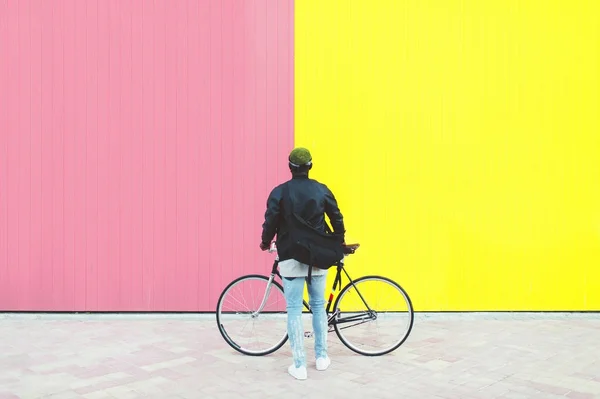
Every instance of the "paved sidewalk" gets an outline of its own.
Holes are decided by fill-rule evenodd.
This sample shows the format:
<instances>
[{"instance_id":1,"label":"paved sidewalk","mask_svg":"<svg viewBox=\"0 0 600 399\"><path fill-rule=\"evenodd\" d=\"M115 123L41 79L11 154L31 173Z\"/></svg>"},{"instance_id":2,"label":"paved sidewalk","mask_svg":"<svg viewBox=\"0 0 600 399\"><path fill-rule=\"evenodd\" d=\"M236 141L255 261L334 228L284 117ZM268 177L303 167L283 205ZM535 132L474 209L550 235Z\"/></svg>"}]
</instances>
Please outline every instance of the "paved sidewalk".
<instances>
[{"instance_id":1,"label":"paved sidewalk","mask_svg":"<svg viewBox=\"0 0 600 399\"><path fill-rule=\"evenodd\" d=\"M600 314L549 314L539 315L483 314L418 315L413 332L405 344L392 354L371 358L355 354L343 346L334 333L329 336L330 353L333 363L327 372L317 372L311 362L308 381L295 381L285 372L291 361L289 344L268 357L250 357L239 354L227 346L219 334L213 316L157 315L0 315L0 398L90 398L283 398L438 398L575 399L600 398ZM312 339L306 339L307 357L312 358Z\"/></svg>"}]
</instances>

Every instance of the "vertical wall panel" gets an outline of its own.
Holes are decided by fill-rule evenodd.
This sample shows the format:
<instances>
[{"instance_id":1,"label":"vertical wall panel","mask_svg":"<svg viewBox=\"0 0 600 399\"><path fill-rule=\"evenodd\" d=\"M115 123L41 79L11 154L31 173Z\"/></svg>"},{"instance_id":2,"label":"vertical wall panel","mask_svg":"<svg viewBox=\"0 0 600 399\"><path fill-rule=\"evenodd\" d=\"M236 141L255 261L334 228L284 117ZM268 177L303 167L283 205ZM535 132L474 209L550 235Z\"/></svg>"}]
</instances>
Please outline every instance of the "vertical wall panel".
<instances>
[{"instance_id":1,"label":"vertical wall panel","mask_svg":"<svg viewBox=\"0 0 600 399\"><path fill-rule=\"evenodd\" d=\"M51 2L0 0L0 243L0 310L178 311L213 310L224 284L243 273L268 271L272 259L257 248L266 198L271 188L287 177L285 158L293 143L293 1L224 1L64 0Z\"/></svg>"},{"instance_id":2,"label":"vertical wall panel","mask_svg":"<svg viewBox=\"0 0 600 399\"><path fill-rule=\"evenodd\" d=\"M72 203L68 208L72 210L74 220L72 241L73 249L73 268L74 272L73 285L73 299L72 308L80 310L87 309L87 264L86 260L87 248L87 238L85 234L87 202L86 192L87 170L86 166L87 158L86 147L87 135L86 131L87 117L85 108L87 80L87 38L85 34L87 6L86 2L75 1L73 2L74 14L73 31L74 39L74 50L71 57L74 73L72 79L73 83L74 115L74 130L70 133L73 137L73 150L71 158L73 159L72 163L65 163L73 165ZM128 201L124 201L122 206L127 206ZM122 171L127 174L127 169Z\"/></svg>"},{"instance_id":3,"label":"vertical wall panel","mask_svg":"<svg viewBox=\"0 0 600 399\"><path fill-rule=\"evenodd\" d=\"M76 232L75 227L76 222L75 217L75 163L76 114L78 107L76 93L77 86L75 77L77 72L76 61L77 57L76 48L76 0L64 1L64 35L63 50L64 65L63 69L65 78L64 83L64 115L63 148L64 153L63 176L64 204L63 213L64 221L63 240L64 262L63 260L64 277L62 307L66 309L72 309L75 305L75 249L74 245ZM32 152L32 160L36 157ZM31 220L35 220L33 214Z\"/></svg>"},{"instance_id":4,"label":"vertical wall panel","mask_svg":"<svg viewBox=\"0 0 600 399\"><path fill-rule=\"evenodd\" d=\"M2 166L6 168L6 186L7 204L6 213L2 217L7 223L7 263L3 266L7 269L6 278L3 282L3 291L9 292L5 299L9 308L19 306L19 285L22 293L29 294L29 288L27 282L21 283L20 265L19 234L19 200L18 196L19 188L18 180L20 155L19 151L21 135L17 134L20 130L18 105L21 94L18 89L18 84L20 65L19 66L18 48L15 44L18 39L18 2L9 0L6 11L6 43L4 60L12 60L12 62L2 62L6 69L5 77L7 90L3 94L6 98L6 126L2 133L7 136L7 155L5 164ZM28 275L25 270L22 275ZM11 131L16 133L6 133Z\"/></svg>"},{"instance_id":5,"label":"vertical wall panel","mask_svg":"<svg viewBox=\"0 0 600 399\"><path fill-rule=\"evenodd\" d=\"M31 18L30 33L31 46L30 50L31 58L30 72L31 92L30 98L31 110L31 166L29 182L31 190L30 203L31 220L38 223L31 223L30 241L29 281L24 285L26 300L23 306L34 307L39 299L37 293L42 290L42 281L45 276L42 267L42 202L42 177L43 173L42 156L42 106L42 37L43 33L41 19L43 11L40 0L35 0L30 3L30 12Z\"/></svg>"},{"instance_id":6,"label":"vertical wall panel","mask_svg":"<svg viewBox=\"0 0 600 399\"><path fill-rule=\"evenodd\" d=\"M8 131L8 96L0 95L0 213L2 216L0 219L0 281L9 281L8 266L8 225L7 208L8 182L7 178L8 170L8 135L1 132ZM8 50L8 5L7 0L0 0L0 54L7 54ZM8 93L8 62L0 62L0 93ZM9 295L12 294L7 288L0 292L0 303L9 303Z\"/></svg>"}]
</instances>

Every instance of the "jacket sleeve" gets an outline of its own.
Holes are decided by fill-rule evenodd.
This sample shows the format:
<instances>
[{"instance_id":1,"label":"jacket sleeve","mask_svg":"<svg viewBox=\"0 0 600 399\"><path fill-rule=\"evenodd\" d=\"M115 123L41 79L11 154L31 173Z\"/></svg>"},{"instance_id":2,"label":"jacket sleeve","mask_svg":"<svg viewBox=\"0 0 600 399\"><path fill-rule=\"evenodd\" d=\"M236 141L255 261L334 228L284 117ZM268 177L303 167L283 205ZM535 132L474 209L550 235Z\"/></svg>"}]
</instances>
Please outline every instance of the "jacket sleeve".
<instances>
[{"instance_id":1,"label":"jacket sleeve","mask_svg":"<svg viewBox=\"0 0 600 399\"><path fill-rule=\"evenodd\" d=\"M338 206L337 201L335 197L329 188L325 187L325 211L331 223L334 233L340 235L343 240L345 240L345 228L342 214Z\"/></svg>"},{"instance_id":2,"label":"jacket sleeve","mask_svg":"<svg viewBox=\"0 0 600 399\"><path fill-rule=\"evenodd\" d=\"M270 194L267 200L265 216L264 217L264 222L262 226L262 232L261 239L262 243L268 244L272 241L274 237L277 232L279 223L280 215L280 201L281 197L279 188L277 186Z\"/></svg>"}]
</instances>

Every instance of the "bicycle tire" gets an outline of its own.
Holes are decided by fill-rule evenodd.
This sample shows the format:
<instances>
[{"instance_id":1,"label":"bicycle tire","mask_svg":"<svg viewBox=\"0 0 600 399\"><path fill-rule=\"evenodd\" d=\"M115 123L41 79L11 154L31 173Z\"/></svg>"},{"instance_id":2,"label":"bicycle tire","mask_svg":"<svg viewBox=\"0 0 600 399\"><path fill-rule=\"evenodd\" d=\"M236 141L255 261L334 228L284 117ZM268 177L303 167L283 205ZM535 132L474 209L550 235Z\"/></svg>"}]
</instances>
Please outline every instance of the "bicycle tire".
<instances>
[{"instance_id":1,"label":"bicycle tire","mask_svg":"<svg viewBox=\"0 0 600 399\"><path fill-rule=\"evenodd\" d=\"M390 278L376 275L371 275L369 276L365 276L352 281L345 286L337 297L333 307L334 312L338 312L340 302L344 297L346 292L350 289L364 281L369 280L379 280L391 285L399 291L405 298L410 315L408 327L403 337L393 346L382 351L376 352L369 352L360 350L350 342L349 342L341 331L340 324L334 323L334 329L339 339L347 348L359 354L367 356L379 356L387 354L397 349L406 341L412 330L414 322L414 311L411 300L408 294L400 285Z\"/></svg>"},{"instance_id":2,"label":"bicycle tire","mask_svg":"<svg viewBox=\"0 0 600 399\"><path fill-rule=\"evenodd\" d=\"M220 311L222 307L224 297L231 287L244 280L249 279L261 279L267 281L270 279L263 275L253 274L245 275L237 278L228 284L222 292L217 303L216 310L216 320L219 331L221 335L228 345L240 353L251 356L264 356L272 353L278 350L287 342L288 338L287 332L283 337L276 345L264 351L249 351L245 350L235 343L233 339L229 337L222 324L221 319L221 313ZM272 284L283 293L283 288L279 282L273 280Z\"/></svg>"}]
</instances>

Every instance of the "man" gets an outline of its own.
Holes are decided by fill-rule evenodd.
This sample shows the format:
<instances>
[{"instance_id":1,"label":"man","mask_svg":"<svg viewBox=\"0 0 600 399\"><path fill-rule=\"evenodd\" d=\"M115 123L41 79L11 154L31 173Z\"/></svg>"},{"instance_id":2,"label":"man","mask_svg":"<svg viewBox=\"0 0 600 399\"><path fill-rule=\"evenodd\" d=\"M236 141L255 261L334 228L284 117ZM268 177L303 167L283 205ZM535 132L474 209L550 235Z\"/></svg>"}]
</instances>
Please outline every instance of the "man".
<instances>
[{"instance_id":1,"label":"man","mask_svg":"<svg viewBox=\"0 0 600 399\"><path fill-rule=\"evenodd\" d=\"M345 231L343 218L334 196L328 187L307 176L312 166L312 156L306 148L295 148L289 155L289 167L292 175L292 179L274 188L268 197L260 247L263 251L268 249L273 238L277 233L277 247L279 259L279 268L283 281L287 307L287 328L293 356L293 364L288 368L288 372L297 379L307 379L306 360L303 341L304 333L301 318L304 285L310 266L295 260L288 241L289 228L283 216L284 209L283 193L286 185L295 212L312 226L321 231L326 231L325 213L329 217L334 234L338 234L343 243ZM332 362L327 354L327 322L324 297L327 269L311 268L311 284L308 285L309 301L313 314L313 325L315 341L316 368L321 371L326 370Z\"/></svg>"}]
</instances>

